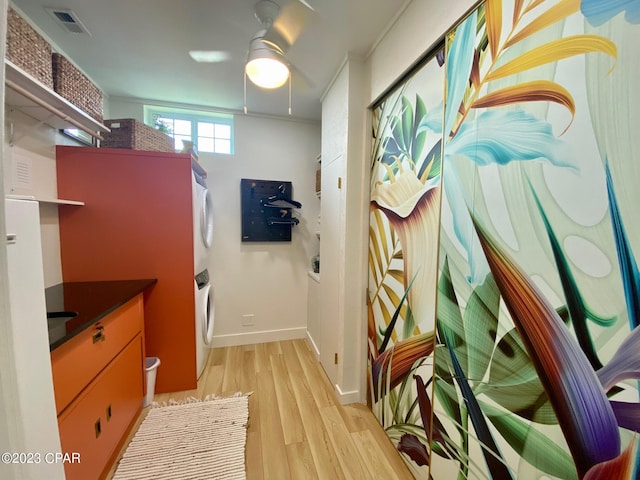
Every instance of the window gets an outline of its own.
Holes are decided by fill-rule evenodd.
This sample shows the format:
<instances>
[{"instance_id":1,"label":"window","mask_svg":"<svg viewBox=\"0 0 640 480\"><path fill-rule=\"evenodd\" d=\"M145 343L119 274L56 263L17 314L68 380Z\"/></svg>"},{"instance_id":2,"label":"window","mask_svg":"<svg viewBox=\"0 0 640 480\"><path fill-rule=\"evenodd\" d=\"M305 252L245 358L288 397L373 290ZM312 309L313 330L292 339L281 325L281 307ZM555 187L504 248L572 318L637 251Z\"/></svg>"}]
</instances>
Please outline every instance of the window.
<instances>
[{"instance_id":1,"label":"window","mask_svg":"<svg viewBox=\"0 0 640 480\"><path fill-rule=\"evenodd\" d=\"M91 146L96 146L96 139L90 134L82 130L75 128L66 128L61 130L61 133L81 143Z\"/></svg>"},{"instance_id":2,"label":"window","mask_svg":"<svg viewBox=\"0 0 640 480\"><path fill-rule=\"evenodd\" d=\"M176 151L182 150L184 140L193 142L198 152L207 152L223 154L233 154L233 116L229 115L192 111L161 107L145 107L145 117L146 123L157 128L159 124L166 129L166 133L173 137Z\"/></svg>"}]
</instances>

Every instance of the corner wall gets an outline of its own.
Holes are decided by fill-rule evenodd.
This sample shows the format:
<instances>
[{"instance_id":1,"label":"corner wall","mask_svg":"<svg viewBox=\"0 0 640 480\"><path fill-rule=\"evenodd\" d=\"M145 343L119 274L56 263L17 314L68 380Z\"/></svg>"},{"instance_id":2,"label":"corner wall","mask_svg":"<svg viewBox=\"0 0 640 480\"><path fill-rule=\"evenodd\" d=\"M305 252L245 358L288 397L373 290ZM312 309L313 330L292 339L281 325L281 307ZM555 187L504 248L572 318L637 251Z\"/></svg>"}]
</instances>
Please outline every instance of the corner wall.
<instances>
[{"instance_id":1,"label":"corner wall","mask_svg":"<svg viewBox=\"0 0 640 480\"><path fill-rule=\"evenodd\" d=\"M236 345L305 337L307 326L307 273L311 268L311 258L320 251L317 236L320 202L315 193L315 173L318 166L316 158L320 150L320 128L318 124L240 115L235 117L235 155L231 156L201 154L200 162L208 174L207 182L213 196L215 226L212 253L209 265L215 297L215 309L214 346ZM302 208L293 212L301 222L292 228L292 242L241 242L240 182L241 178L291 181L293 185L293 198L302 203ZM254 314L252 326L242 326L242 315Z\"/></svg>"}]
</instances>

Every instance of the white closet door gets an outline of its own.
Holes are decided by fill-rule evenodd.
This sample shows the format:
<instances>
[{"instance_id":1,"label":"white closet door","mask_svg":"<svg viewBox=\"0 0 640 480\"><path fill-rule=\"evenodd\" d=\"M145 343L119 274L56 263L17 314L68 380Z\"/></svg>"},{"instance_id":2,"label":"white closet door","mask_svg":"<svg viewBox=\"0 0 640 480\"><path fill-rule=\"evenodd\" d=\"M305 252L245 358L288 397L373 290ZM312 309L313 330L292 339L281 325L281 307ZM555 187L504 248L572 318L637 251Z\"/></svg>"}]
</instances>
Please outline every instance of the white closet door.
<instances>
[{"instance_id":1,"label":"white closet door","mask_svg":"<svg viewBox=\"0 0 640 480\"><path fill-rule=\"evenodd\" d=\"M342 154L322 166L322 173L323 185L321 201L321 227L320 270L321 312L320 361L327 374L334 385L339 381L337 377L338 367L336 361L340 362L341 343L344 321L343 297L344 287L343 255L344 247L344 195L345 191L344 178L344 158Z\"/></svg>"}]
</instances>

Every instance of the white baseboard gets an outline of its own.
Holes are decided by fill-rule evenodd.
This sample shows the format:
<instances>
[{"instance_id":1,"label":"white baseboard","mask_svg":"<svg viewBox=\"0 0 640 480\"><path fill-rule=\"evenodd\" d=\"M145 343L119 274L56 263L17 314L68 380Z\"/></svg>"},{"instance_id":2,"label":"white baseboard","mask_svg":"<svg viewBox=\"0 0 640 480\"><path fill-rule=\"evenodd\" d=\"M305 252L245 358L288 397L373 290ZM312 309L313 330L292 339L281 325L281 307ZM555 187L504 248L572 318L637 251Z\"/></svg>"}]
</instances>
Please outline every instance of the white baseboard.
<instances>
[{"instance_id":1,"label":"white baseboard","mask_svg":"<svg viewBox=\"0 0 640 480\"><path fill-rule=\"evenodd\" d=\"M308 330L307 329L306 336L306 337L310 345L311 349L314 354L316 358L316 360L319 360L320 356L320 352L318 347L317 346L317 345L310 334Z\"/></svg>"},{"instance_id":2,"label":"white baseboard","mask_svg":"<svg viewBox=\"0 0 640 480\"><path fill-rule=\"evenodd\" d=\"M236 334L213 336L211 348L235 346L279 341L307 338L307 330L305 326L298 328L252 332Z\"/></svg>"},{"instance_id":3,"label":"white baseboard","mask_svg":"<svg viewBox=\"0 0 640 480\"><path fill-rule=\"evenodd\" d=\"M338 398L339 403L343 405L354 403L363 403L361 397L359 390L355 390L343 392L338 384L333 385Z\"/></svg>"}]
</instances>

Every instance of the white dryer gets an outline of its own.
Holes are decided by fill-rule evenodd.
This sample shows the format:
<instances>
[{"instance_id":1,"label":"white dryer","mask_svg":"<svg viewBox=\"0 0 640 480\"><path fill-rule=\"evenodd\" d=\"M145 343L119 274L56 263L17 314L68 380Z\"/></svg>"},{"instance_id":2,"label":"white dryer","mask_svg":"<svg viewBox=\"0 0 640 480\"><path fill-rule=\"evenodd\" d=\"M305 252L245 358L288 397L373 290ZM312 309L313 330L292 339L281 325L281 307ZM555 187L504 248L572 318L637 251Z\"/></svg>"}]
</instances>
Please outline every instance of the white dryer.
<instances>
[{"instance_id":1,"label":"white dryer","mask_svg":"<svg viewBox=\"0 0 640 480\"><path fill-rule=\"evenodd\" d=\"M211 196L206 184L204 177L194 170L192 176L193 227L194 253L194 275L198 274L208 268L208 264L209 254L213 239L213 208Z\"/></svg>"},{"instance_id":2,"label":"white dryer","mask_svg":"<svg viewBox=\"0 0 640 480\"><path fill-rule=\"evenodd\" d=\"M214 304L213 289L210 283L209 274L207 269L195 276L194 282L195 294L195 325L196 347L197 377L200 378L206 365L213 336L213 332L215 317L215 309Z\"/></svg>"}]
</instances>

